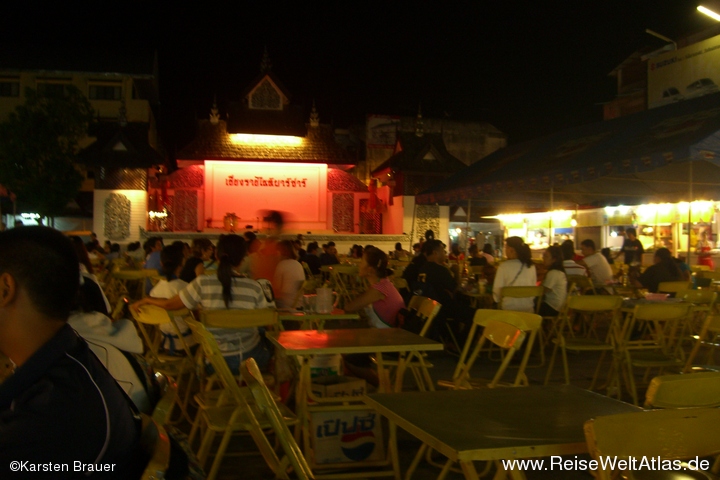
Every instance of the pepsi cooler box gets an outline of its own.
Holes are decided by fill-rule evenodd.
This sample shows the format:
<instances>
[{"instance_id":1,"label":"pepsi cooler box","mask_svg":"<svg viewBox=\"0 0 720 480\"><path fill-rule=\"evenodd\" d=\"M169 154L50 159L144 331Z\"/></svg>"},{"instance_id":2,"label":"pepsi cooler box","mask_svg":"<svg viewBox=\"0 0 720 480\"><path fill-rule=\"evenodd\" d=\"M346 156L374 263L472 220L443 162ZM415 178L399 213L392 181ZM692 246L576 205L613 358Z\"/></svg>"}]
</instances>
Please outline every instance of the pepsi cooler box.
<instances>
[{"instance_id":1,"label":"pepsi cooler box","mask_svg":"<svg viewBox=\"0 0 720 480\"><path fill-rule=\"evenodd\" d=\"M314 396L326 398L345 397L351 397L362 396L366 394L366 381L353 377L330 375L331 376L320 377L312 379L311 390Z\"/></svg>"},{"instance_id":2,"label":"pepsi cooler box","mask_svg":"<svg viewBox=\"0 0 720 480\"><path fill-rule=\"evenodd\" d=\"M386 453L384 446L381 416L373 410L361 409L345 411L315 411L311 413L311 425L313 450L315 455L314 464L342 463L368 461L381 461L386 459Z\"/></svg>"}]
</instances>

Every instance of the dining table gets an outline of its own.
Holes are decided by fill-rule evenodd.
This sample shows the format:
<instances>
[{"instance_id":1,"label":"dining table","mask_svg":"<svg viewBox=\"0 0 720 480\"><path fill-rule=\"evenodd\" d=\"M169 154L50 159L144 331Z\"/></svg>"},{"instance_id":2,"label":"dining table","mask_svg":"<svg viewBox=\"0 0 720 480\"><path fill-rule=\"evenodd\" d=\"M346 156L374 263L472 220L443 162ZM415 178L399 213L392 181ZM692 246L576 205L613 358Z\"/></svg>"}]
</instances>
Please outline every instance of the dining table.
<instances>
[{"instance_id":1,"label":"dining table","mask_svg":"<svg viewBox=\"0 0 720 480\"><path fill-rule=\"evenodd\" d=\"M356 411L360 408L375 412L372 408L365 405L361 397L323 398L314 395L311 386L312 381L310 364L313 356L336 354L375 354L379 381L378 392L401 392L405 368L405 358L409 352L439 351L444 348L443 344L402 329L392 328L360 328L336 330L300 330L273 332L268 332L267 337L280 351L289 356L297 358L300 365L300 371L296 387L296 411L300 428L296 430L296 439L302 441L306 456L314 468L345 468L390 466L390 469L374 472L372 476L385 475L399 478L399 465L396 454L393 450L396 445L396 430L394 426L390 426L388 448L383 460L378 462L359 462L337 465L329 464L319 465L314 463L315 453L313 447L312 415L317 412L338 411ZM398 353L398 361L394 386L390 383L390 377L383 362L383 353ZM341 478L360 477L368 477L368 472L359 471L352 474L348 473L341 474Z\"/></svg>"},{"instance_id":2,"label":"dining table","mask_svg":"<svg viewBox=\"0 0 720 480\"><path fill-rule=\"evenodd\" d=\"M526 479L524 472L517 468L506 468L502 461L588 453L583 427L587 420L599 416L642 411L639 407L569 385L553 385L506 388L420 392L407 392L396 394L379 393L366 395L365 402L383 415L393 424L405 430L420 440L422 445L408 469L405 478L409 480L428 449L432 448L448 459L440 475L444 476L454 462L458 462L466 479L475 480L479 478L474 461L487 461L495 464L502 479L503 471L515 480ZM542 466L535 465L547 472L553 468L550 459L545 459Z\"/></svg>"},{"instance_id":3,"label":"dining table","mask_svg":"<svg viewBox=\"0 0 720 480\"><path fill-rule=\"evenodd\" d=\"M359 313L347 313L341 309L335 309L329 313L310 312L296 309L280 309L278 312L278 319L282 322L296 322L300 324L302 330L310 330L314 328L320 331L324 330L325 322L331 320L347 320L356 321L361 319Z\"/></svg>"}]
</instances>

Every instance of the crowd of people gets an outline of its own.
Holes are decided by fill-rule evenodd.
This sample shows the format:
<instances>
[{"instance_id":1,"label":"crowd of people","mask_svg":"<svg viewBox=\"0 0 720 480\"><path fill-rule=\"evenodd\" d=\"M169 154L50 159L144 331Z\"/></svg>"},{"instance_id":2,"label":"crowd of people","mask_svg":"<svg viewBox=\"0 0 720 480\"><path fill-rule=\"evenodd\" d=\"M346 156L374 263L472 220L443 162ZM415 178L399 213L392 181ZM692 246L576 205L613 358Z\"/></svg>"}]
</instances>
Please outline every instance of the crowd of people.
<instances>
[{"instance_id":1,"label":"crowd of people","mask_svg":"<svg viewBox=\"0 0 720 480\"><path fill-rule=\"evenodd\" d=\"M147 380L133 363L143 351L143 344L131 320L111 317L111 308L94 272L100 254L117 261L138 262L139 243L123 255L113 244L100 247L96 236L87 243L45 227L23 227L0 233L0 351L12 360L18 371L0 386L0 457L26 459L42 463L76 457L89 464L116 463L119 478L132 478L138 468L139 428L135 413L150 411L156 398ZM147 288L148 295L130 306L136 311L149 304L169 310L299 308L303 284L319 273L322 266L340 263L335 243L304 245L301 238L280 241L274 236L261 241L251 231L244 235L221 235L216 245L206 239L195 239L191 246L179 241L165 247L160 237L149 238L143 246L142 267L159 270L163 278ZM430 335L437 336L451 318L460 337L466 332L475 312L458 294L458 277L462 272L448 268L449 256L462 263L464 255L455 244L448 248L430 232L412 255L399 244L389 254L371 245L354 245L346 257L358 260L358 275L368 287L343 305L346 312L362 312L369 328L395 328L408 299L391 282L390 259L409 262L402 273L411 293L435 299L443 306ZM591 238L580 242L580 256L571 240L546 248L540 265L532 260L530 247L519 237L508 237L503 248L506 259L497 265L492 245L470 246L466 263L491 286L492 297L499 309L538 312L545 316L557 315L565 304L571 275L588 276L601 295L615 279L607 252L598 251ZM253 357L262 369L270 366L274 350L261 329L210 329L232 371L237 375L242 360ZM687 279L689 270L665 248L656 249L653 264L631 281L637 286L656 293L660 282ZM195 343L182 318L175 318L179 332L169 324L161 326L165 351L179 354L179 334L191 348ZM545 290L539 308L531 298L503 298L503 287L539 285ZM638 266L644 249L630 228L620 253L627 265ZM368 358L347 357L350 368L370 369Z\"/></svg>"}]
</instances>

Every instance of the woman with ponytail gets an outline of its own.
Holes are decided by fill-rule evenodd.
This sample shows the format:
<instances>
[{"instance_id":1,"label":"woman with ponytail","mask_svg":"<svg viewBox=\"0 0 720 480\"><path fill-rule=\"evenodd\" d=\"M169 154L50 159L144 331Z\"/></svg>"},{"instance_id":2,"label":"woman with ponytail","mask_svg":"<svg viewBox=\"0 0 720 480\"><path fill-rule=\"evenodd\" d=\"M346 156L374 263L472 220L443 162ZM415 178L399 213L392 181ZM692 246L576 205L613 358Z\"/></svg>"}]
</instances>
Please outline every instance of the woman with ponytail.
<instances>
[{"instance_id":1,"label":"woman with ponytail","mask_svg":"<svg viewBox=\"0 0 720 480\"><path fill-rule=\"evenodd\" d=\"M345 311L352 312L364 310L373 328L387 328L396 326L396 317L400 309L404 307L404 300L396 288L388 279L388 257L384 252L374 247L370 247L365 250L360 263L358 272L359 276L368 280L370 288L349 303L345 305Z\"/></svg>"},{"instance_id":2,"label":"woman with ponytail","mask_svg":"<svg viewBox=\"0 0 720 480\"><path fill-rule=\"evenodd\" d=\"M535 286L537 282L536 269L532 260L529 246L518 236L507 238L505 252L507 260L499 264L493 285L493 297L495 302L501 303L500 308L507 310L534 312L534 305L533 298L502 298L501 293L503 287L510 286Z\"/></svg>"},{"instance_id":3,"label":"woman with ponytail","mask_svg":"<svg viewBox=\"0 0 720 480\"><path fill-rule=\"evenodd\" d=\"M235 235L221 235L217 245L217 253L218 267L216 275L201 275L197 277L175 296L167 300L148 298L143 299L133 304L132 308L136 309L145 304L157 305L168 310L187 308L191 310L201 307L206 310L225 309L258 309L275 307L272 288L267 280L255 281L237 272L247 252L246 242L242 237ZM257 328L243 329L231 329L207 328L213 333L228 364L234 373L238 375L240 362L249 357L253 357L261 368L266 367L271 357L271 353Z\"/></svg>"}]
</instances>

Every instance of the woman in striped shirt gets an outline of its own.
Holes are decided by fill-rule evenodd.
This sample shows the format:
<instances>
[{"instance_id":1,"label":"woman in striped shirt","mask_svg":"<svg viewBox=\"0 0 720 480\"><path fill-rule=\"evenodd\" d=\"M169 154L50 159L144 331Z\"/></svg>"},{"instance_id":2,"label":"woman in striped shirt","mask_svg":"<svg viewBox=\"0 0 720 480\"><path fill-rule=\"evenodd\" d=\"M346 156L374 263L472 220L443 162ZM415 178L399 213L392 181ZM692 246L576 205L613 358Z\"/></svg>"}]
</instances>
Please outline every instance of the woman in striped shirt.
<instances>
[{"instance_id":1,"label":"woman in striped shirt","mask_svg":"<svg viewBox=\"0 0 720 480\"><path fill-rule=\"evenodd\" d=\"M254 280L239 273L239 268L247 252L247 245L242 237L235 235L221 235L217 245L217 253L218 267L216 275L199 275L175 296L169 299L160 299L147 297L133 304L132 308L136 309L145 304L152 304L168 310L187 308L193 310L201 307L208 310L223 309L260 309L274 307L274 299L270 282L266 280ZM271 357L271 352L257 328L237 329L207 328L215 337L222 353L234 374L238 374L240 362L249 357L254 358L261 369L267 366Z\"/></svg>"}]
</instances>

